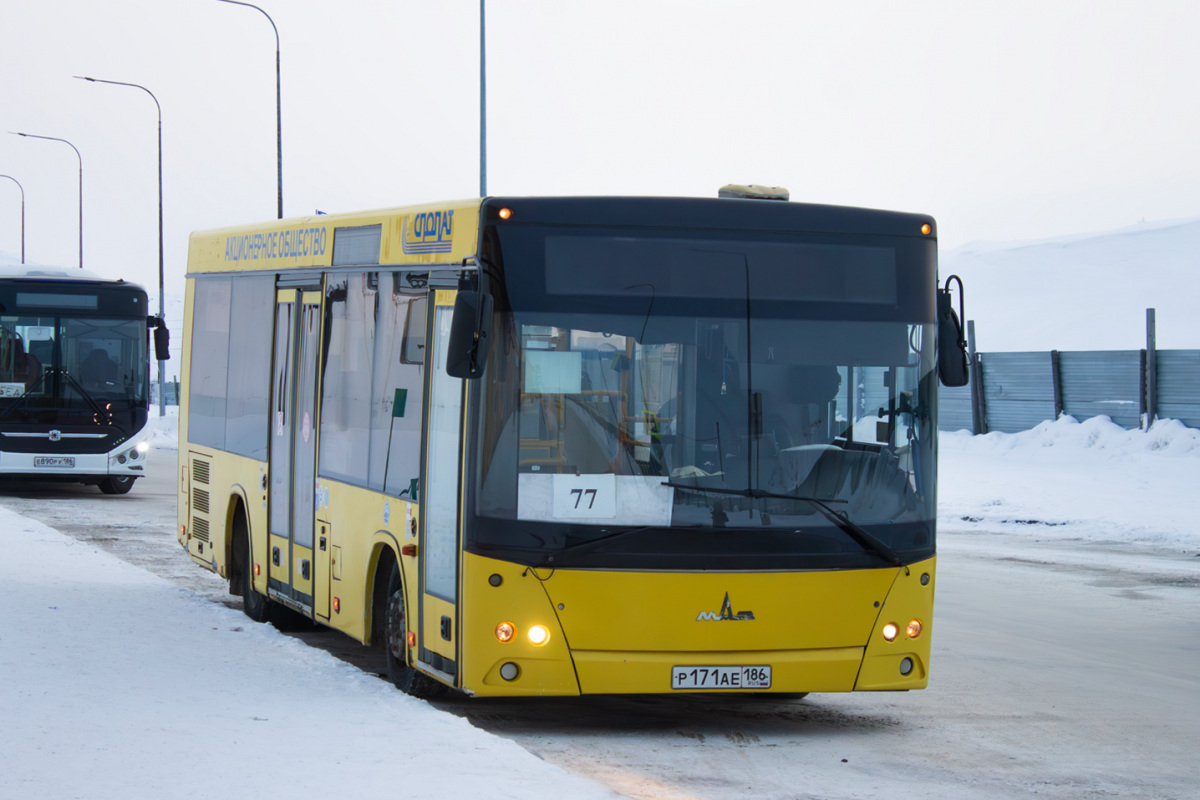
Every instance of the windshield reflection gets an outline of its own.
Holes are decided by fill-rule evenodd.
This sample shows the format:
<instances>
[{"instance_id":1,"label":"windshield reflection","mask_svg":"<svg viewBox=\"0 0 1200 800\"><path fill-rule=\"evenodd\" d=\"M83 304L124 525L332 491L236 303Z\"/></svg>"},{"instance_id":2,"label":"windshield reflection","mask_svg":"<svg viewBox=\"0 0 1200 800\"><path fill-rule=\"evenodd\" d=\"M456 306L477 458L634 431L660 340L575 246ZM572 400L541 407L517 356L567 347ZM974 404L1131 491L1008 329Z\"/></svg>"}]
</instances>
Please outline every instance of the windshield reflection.
<instances>
[{"instance_id":1,"label":"windshield reflection","mask_svg":"<svg viewBox=\"0 0 1200 800\"><path fill-rule=\"evenodd\" d=\"M0 413L8 419L30 422L114 424L119 415L144 411L148 400L148 374L146 368L146 322L141 319L68 318L33 316L5 316L0 324Z\"/></svg>"},{"instance_id":2,"label":"windshield reflection","mask_svg":"<svg viewBox=\"0 0 1200 800\"><path fill-rule=\"evenodd\" d=\"M501 370L507 379L493 388L495 412L488 418L480 512L534 521L570 520L573 524L696 527L826 526L832 524L809 503L786 495L825 501L858 524L916 522L932 517L925 475L930 469L928 403L921 393L931 386L924 343L932 338L928 327L869 322L855 326L858 336L877 350L879 337L897 337L904 360L894 365L787 363L782 350L760 364L747 358L744 323L732 320L692 320L694 335L690 340L641 345L631 337L592 330L521 324L511 317L499 326L500 334L519 341ZM810 341L829 325L795 323L778 333ZM563 510L556 485L563 487L573 507ZM566 484L578 482L576 495Z\"/></svg>"},{"instance_id":3,"label":"windshield reflection","mask_svg":"<svg viewBox=\"0 0 1200 800\"><path fill-rule=\"evenodd\" d=\"M626 549L689 548L673 532L738 532L740 545L766 553L831 552L883 552L933 551L934 333L922 309L905 311L903 296L916 292L899 278L898 255L879 245L847 247L685 240L602 239L553 235L529 251L544 259L545 280L509 277L498 289L490 361L480 385L475 540L537 549L591 550L607 542ZM709 542L709 551L731 548Z\"/></svg>"}]
</instances>

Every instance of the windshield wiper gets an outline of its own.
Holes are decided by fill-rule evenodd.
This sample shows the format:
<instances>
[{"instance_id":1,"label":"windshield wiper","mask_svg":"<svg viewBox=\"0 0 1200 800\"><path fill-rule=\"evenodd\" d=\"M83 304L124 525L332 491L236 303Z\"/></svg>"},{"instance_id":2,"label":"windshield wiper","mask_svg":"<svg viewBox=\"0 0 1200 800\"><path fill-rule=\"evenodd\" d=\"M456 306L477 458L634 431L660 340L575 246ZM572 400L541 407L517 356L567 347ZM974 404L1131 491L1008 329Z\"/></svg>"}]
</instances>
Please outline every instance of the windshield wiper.
<instances>
[{"instance_id":1,"label":"windshield wiper","mask_svg":"<svg viewBox=\"0 0 1200 800\"><path fill-rule=\"evenodd\" d=\"M657 526L638 526L619 529L594 538L572 544L565 545L558 551L563 553L577 550L633 534L645 531Z\"/></svg>"},{"instance_id":2,"label":"windshield wiper","mask_svg":"<svg viewBox=\"0 0 1200 800\"><path fill-rule=\"evenodd\" d=\"M776 493L755 489L731 489L701 487L664 480L663 486L701 492L740 496L758 499L765 498L803 501L811 504L820 513L864 548L874 553L895 566L900 566L902 561L897 553L887 544L831 507L827 501L819 498ZM834 502L845 502L838 500Z\"/></svg>"},{"instance_id":3,"label":"windshield wiper","mask_svg":"<svg viewBox=\"0 0 1200 800\"><path fill-rule=\"evenodd\" d=\"M85 389L81 383L77 380L65 369L61 369L60 374L67 384L76 390L88 405L90 405L95 412L102 417L108 415L106 409Z\"/></svg>"}]
</instances>

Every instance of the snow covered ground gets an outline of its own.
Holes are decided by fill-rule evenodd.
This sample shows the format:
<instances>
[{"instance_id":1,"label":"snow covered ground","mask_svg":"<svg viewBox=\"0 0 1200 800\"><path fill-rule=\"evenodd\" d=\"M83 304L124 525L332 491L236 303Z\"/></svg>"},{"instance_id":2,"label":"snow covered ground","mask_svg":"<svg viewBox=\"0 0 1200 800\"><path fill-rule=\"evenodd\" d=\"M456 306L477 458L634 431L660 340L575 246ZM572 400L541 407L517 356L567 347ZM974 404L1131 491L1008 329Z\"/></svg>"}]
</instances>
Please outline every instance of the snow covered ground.
<instances>
[{"instance_id":1,"label":"snow covered ground","mask_svg":"<svg viewBox=\"0 0 1200 800\"><path fill-rule=\"evenodd\" d=\"M1200 431L1171 420L1157 420L1149 431L1125 430L1102 416L1081 422L1065 417L1018 434L992 433L974 438L968 432L942 433L939 440L939 529L976 530L1000 529L1045 540L1080 541L1085 537L1090 545L1126 543L1142 547L1200 553L1200 526L1196 522L1195 492L1200 483Z\"/></svg>"},{"instance_id":2,"label":"snow covered ground","mask_svg":"<svg viewBox=\"0 0 1200 800\"><path fill-rule=\"evenodd\" d=\"M406 696L379 679L265 626L254 625L238 612L193 595L97 549L0 508L0 579L10 599L0 640L0 798L182 798L298 796L337 797L606 798L615 793L545 763L511 741L481 731L464 720Z\"/></svg>"},{"instance_id":3,"label":"snow covered ground","mask_svg":"<svg viewBox=\"0 0 1200 800\"><path fill-rule=\"evenodd\" d=\"M0 753L0 797L210 797L234 789L242 795L393 796L583 798L616 796L610 790L546 763L515 744L396 691L384 682L265 626L251 624L239 613L196 596L88 545L0 507L0 577L10 602L0 634ZM1080 557L1117 562L1132 548L1200 555L1192 492L1200 480L1200 432L1167 421L1147 432L1125 431L1100 418L1081 423L1066 419L1021 434L942 435L940 505L943 531L954 531L955 547L963 546L963 534L1009 534L1073 544ZM156 447L174 446L174 417L162 418ZM885 789L847 796L890 797Z\"/></svg>"}]
</instances>

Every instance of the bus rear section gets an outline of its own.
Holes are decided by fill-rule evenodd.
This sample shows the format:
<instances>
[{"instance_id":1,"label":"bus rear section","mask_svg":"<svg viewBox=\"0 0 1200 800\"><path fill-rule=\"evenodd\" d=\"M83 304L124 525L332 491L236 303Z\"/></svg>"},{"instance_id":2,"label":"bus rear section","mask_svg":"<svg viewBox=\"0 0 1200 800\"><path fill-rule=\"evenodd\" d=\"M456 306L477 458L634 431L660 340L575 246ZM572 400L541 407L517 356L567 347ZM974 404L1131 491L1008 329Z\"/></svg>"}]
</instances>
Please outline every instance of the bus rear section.
<instances>
[{"instance_id":1,"label":"bus rear section","mask_svg":"<svg viewBox=\"0 0 1200 800\"><path fill-rule=\"evenodd\" d=\"M0 279L0 476L89 483L110 494L125 494L144 473L148 441L149 364L148 329L160 321L147 315L147 294L141 287L79 270L24 267L7 269Z\"/></svg>"}]
</instances>

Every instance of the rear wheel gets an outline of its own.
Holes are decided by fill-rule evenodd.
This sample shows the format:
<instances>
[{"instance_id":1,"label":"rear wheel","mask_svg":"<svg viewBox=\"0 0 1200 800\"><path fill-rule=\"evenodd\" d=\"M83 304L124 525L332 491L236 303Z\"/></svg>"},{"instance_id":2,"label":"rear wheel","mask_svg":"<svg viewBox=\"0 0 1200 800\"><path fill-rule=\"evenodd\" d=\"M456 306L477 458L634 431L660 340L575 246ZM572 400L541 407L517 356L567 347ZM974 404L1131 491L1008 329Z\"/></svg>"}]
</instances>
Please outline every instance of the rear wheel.
<instances>
[{"instance_id":1,"label":"rear wheel","mask_svg":"<svg viewBox=\"0 0 1200 800\"><path fill-rule=\"evenodd\" d=\"M108 476L100 480L97 484L101 491L106 494L115 495L122 495L128 493L131 489L136 478L131 476Z\"/></svg>"},{"instance_id":2,"label":"rear wheel","mask_svg":"<svg viewBox=\"0 0 1200 800\"><path fill-rule=\"evenodd\" d=\"M273 602L253 589L253 567L245 521L238 513L234 523L234 546L235 572L240 577L238 589L242 598L244 614L256 622L266 622L271 620Z\"/></svg>"},{"instance_id":3,"label":"rear wheel","mask_svg":"<svg viewBox=\"0 0 1200 800\"><path fill-rule=\"evenodd\" d=\"M398 565L393 564L389 577L384 614L384 631L383 644L387 661L388 678L400 689L411 695L422 698L436 697L444 692L446 687L409 666L407 660L407 631L405 602Z\"/></svg>"}]
</instances>

